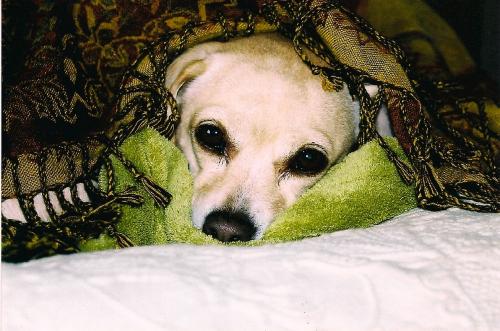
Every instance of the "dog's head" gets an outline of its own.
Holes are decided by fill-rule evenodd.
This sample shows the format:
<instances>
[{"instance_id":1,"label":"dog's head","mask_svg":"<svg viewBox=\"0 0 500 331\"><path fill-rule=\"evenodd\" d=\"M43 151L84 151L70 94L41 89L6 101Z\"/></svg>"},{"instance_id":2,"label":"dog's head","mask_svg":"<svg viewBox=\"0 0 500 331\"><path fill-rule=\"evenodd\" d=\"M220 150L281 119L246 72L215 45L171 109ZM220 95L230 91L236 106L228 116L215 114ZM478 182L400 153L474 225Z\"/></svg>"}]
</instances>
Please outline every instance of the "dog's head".
<instances>
[{"instance_id":1,"label":"dog's head","mask_svg":"<svg viewBox=\"0 0 500 331\"><path fill-rule=\"evenodd\" d=\"M349 150L354 139L353 102L346 88L339 92L328 92L323 89L321 79L311 74L310 70L299 58L288 40L272 34L254 36L225 43L213 42L202 44L187 51L172 63L167 74L166 85L176 97L181 109L181 120L174 139L187 158L194 178L193 222L196 227L222 241L243 241L260 238L277 214L289 206L324 174L326 170Z\"/></svg>"}]
</instances>

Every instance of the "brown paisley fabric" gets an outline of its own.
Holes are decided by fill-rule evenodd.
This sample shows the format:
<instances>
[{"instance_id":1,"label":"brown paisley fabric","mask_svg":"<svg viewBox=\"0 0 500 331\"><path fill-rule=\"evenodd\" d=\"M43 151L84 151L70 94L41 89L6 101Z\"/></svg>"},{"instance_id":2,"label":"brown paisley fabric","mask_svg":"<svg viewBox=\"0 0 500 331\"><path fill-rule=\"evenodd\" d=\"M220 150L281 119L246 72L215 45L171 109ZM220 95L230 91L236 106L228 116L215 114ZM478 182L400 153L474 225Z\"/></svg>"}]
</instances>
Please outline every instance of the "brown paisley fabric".
<instances>
[{"instance_id":1,"label":"brown paisley fabric","mask_svg":"<svg viewBox=\"0 0 500 331\"><path fill-rule=\"evenodd\" d=\"M496 109L486 84L464 85L456 80L456 75L472 77L473 65L450 61L447 52L454 44L437 43L424 32L395 25L403 33L392 35L403 47L383 35L362 18L336 1L258 1L214 0L183 1L85 0L75 2L41 1L20 3L7 1L4 7L4 48L8 49L3 63L7 83L4 87L2 174L2 199L17 198L26 217L26 223L2 219L3 258L12 262L58 253L70 253L78 250L78 242L105 233L115 238L121 247L133 244L116 230L121 204L140 204L143 198L131 191L116 194L108 156L114 153L160 206L167 206L171 195L142 174L118 152L117 146L127 137L146 126L152 127L170 138L180 117L175 100L162 83L168 64L190 46L209 40L225 40L254 33L277 31L290 38L300 59L310 66L312 73L323 78L325 88L338 89L345 83L361 104L359 146L376 138L396 166L404 182L415 185L419 206L430 209L457 207L480 211L499 211L498 157L498 124L495 119ZM376 131L375 118L383 102L387 105L395 133L411 163L406 163L398 158ZM58 215L50 206L50 193L56 194L62 203L62 189L70 187L74 205L64 204L64 214ZM33 196L42 193L51 221L42 223L34 210ZM96 191L91 181L101 167L107 170L110 181L106 192ZM76 183L83 183L91 195L91 203L83 203L77 196ZM370 0L346 1L350 8L364 13ZM365 83L378 84L379 92L372 100L364 88ZM24 10L31 22L24 26L12 18ZM362 15L377 23L376 8L384 6L380 5ZM387 36L393 31L379 23Z\"/></svg>"}]
</instances>

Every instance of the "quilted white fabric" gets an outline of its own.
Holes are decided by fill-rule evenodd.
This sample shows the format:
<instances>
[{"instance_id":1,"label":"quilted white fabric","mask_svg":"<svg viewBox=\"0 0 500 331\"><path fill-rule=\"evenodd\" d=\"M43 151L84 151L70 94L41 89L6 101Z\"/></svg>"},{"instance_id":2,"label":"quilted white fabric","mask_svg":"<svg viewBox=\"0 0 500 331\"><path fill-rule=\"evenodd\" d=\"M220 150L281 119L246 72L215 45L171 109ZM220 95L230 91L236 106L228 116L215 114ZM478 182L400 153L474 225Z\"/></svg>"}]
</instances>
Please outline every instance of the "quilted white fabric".
<instances>
[{"instance_id":1,"label":"quilted white fabric","mask_svg":"<svg viewBox=\"0 0 500 331\"><path fill-rule=\"evenodd\" d=\"M496 214L480 214L455 209L434 213L416 209L381 225L366 229L343 231L297 242L249 248L233 247L177 245L132 248L123 250L53 257L18 265L2 264L2 318L4 330L253 330L500 330L500 216Z\"/></svg>"}]
</instances>

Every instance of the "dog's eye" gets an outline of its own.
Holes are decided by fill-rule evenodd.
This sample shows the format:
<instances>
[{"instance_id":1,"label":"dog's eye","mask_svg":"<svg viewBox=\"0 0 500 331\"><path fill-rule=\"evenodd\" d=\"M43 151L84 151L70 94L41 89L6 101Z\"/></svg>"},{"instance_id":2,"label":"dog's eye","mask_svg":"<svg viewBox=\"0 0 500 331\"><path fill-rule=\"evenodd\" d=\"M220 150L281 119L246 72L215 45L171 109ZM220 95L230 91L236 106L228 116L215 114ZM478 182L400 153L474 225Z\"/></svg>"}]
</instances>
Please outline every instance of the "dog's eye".
<instances>
[{"instance_id":1,"label":"dog's eye","mask_svg":"<svg viewBox=\"0 0 500 331\"><path fill-rule=\"evenodd\" d=\"M198 126L195 132L195 136L198 143L209 150L214 152L220 155L224 154L226 143L225 136L222 130L216 126L212 124L202 124Z\"/></svg>"},{"instance_id":2,"label":"dog's eye","mask_svg":"<svg viewBox=\"0 0 500 331\"><path fill-rule=\"evenodd\" d=\"M328 163L327 157L322 152L312 148L304 148L295 154L295 155L291 160L289 164L289 170L293 173L300 174L313 175L318 173L322 171L327 167Z\"/></svg>"}]
</instances>

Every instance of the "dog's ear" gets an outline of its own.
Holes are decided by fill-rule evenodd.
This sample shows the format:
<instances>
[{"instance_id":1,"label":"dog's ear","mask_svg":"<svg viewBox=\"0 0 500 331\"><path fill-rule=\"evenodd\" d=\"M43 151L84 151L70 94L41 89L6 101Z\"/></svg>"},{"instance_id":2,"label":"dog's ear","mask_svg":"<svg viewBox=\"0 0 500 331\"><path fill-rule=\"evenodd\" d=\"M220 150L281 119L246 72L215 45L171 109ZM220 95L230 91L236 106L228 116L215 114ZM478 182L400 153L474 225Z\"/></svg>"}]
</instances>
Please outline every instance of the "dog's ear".
<instances>
[{"instance_id":1,"label":"dog's ear","mask_svg":"<svg viewBox=\"0 0 500 331\"><path fill-rule=\"evenodd\" d=\"M183 63L173 63L168 70L167 75L166 86L175 98L181 92L182 88L187 86L188 83L193 80L200 75L206 70L206 64L203 60L199 59Z\"/></svg>"},{"instance_id":2,"label":"dog's ear","mask_svg":"<svg viewBox=\"0 0 500 331\"><path fill-rule=\"evenodd\" d=\"M166 81L165 81L167 89L172 93L174 97L177 97L183 88L187 86L189 82L190 82L206 71L207 65L206 61L208 57L219 49L218 45L215 43L208 43L205 45L189 50L182 54L174 61L172 63L167 70Z\"/></svg>"}]
</instances>

